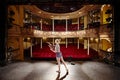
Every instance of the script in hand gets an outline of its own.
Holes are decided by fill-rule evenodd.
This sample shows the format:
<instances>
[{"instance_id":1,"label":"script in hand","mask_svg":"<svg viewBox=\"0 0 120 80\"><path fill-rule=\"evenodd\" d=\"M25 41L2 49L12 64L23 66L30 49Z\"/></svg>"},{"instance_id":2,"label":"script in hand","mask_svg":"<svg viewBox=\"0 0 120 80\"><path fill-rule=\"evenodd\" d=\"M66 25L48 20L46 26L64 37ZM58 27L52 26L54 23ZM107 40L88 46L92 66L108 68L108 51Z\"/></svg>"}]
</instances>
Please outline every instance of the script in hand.
<instances>
[{"instance_id":1,"label":"script in hand","mask_svg":"<svg viewBox=\"0 0 120 80\"><path fill-rule=\"evenodd\" d=\"M50 48L50 50L54 50L54 44L53 46L50 42L46 42L50 45L48 45Z\"/></svg>"}]
</instances>

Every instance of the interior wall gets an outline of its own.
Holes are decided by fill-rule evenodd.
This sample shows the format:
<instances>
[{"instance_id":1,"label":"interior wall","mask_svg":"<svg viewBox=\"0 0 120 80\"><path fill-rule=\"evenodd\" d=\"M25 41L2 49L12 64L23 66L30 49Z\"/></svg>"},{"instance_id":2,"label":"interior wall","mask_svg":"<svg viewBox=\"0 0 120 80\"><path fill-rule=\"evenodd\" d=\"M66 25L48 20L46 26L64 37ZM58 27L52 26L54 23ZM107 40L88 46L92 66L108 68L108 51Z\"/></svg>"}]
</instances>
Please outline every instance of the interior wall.
<instances>
[{"instance_id":1,"label":"interior wall","mask_svg":"<svg viewBox=\"0 0 120 80\"><path fill-rule=\"evenodd\" d=\"M100 47L101 50L107 51L107 49L112 48L112 45L110 41L109 43L109 41L105 39L101 39L100 41L100 45L99 43Z\"/></svg>"},{"instance_id":2,"label":"interior wall","mask_svg":"<svg viewBox=\"0 0 120 80\"><path fill-rule=\"evenodd\" d=\"M24 60L23 51L23 43L22 45L23 41L23 37L20 33L21 29L22 26L23 28L23 20L24 14L24 10L22 5L9 5L8 8L8 18L10 15L9 14L11 10L12 12L13 10L14 14L12 17L14 20L12 26L11 26L9 30L8 28L8 34L7 45L5 45L9 48L10 47L14 47L12 48L16 50L17 51L12 52L15 53L13 55L15 56L13 58L16 60ZM19 49L17 50L15 49Z\"/></svg>"},{"instance_id":3,"label":"interior wall","mask_svg":"<svg viewBox=\"0 0 120 80\"><path fill-rule=\"evenodd\" d=\"M111 15L107 14L106 15L106 11L109 9L111 9L113 8L109 5L103 5L101 8L101 16L102 14L101 19L102 24L107 24L108 22L107 23L106 18L107 18Z\"/></svg>"}]
</instances>

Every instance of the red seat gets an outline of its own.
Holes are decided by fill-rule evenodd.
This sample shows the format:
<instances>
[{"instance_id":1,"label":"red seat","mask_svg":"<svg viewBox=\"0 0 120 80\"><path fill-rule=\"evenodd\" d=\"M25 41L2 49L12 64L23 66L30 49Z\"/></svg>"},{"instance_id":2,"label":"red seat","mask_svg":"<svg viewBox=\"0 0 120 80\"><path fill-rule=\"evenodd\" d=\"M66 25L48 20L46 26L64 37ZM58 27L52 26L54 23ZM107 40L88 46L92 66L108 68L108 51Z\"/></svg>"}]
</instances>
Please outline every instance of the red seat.
<instances>
[{"instance_id":1,"label":"red seat","mask_svg":"<svg viewBox=\"0 0 120 80\"><path fill-rule=\"evenodd\" d=\"M70 57L70 56L74 59L88 59L93 58L97 56L98 56L98 54L95 50L91 49L90 50L89 56L87 53L87 50L84 49L82 45L81 44L79 49L78 50L76 45L74 45L70 44L72 45L68 45L67 49L65 46L65 44L61 44L60 47L61 45L61 49L63 57L66 58ZM48 58L46 59L51 58L55 58L55 53L50 50L48 46L44 44L42 50L39 45L37 45L33 46L33 51L32 49L33 53L32 51L33 58Z\"/></svg>"}]
</instances>

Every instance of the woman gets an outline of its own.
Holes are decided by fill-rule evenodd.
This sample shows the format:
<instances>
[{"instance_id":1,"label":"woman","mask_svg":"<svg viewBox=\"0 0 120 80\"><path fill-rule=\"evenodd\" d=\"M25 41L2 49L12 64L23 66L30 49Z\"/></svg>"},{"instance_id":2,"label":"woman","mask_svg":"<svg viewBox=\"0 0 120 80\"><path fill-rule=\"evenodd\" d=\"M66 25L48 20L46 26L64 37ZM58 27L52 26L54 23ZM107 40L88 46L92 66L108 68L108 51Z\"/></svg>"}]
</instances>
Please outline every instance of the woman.
<instances>
[{"instance_id":1,"label":"woman","mask_svg":"<svg viewBox=\"0 0 120 80\"><path fill-rule=\"evenodd\" d=\"M60 39L56 39L55 41L55 45L56 44L54 49L49 46L51 51L54 51L52 52L56 53L56 58L58 65L58 71L56 72L60 73L60 61L62 61L62 63L63 63L65 67L67 72L68 72L68 70L65 62L63 58L62 53L60 50L60 44L59 46L60 42ZM49 45L50 45L50 44L49 43Z\"/></svg>"}]
</instances>

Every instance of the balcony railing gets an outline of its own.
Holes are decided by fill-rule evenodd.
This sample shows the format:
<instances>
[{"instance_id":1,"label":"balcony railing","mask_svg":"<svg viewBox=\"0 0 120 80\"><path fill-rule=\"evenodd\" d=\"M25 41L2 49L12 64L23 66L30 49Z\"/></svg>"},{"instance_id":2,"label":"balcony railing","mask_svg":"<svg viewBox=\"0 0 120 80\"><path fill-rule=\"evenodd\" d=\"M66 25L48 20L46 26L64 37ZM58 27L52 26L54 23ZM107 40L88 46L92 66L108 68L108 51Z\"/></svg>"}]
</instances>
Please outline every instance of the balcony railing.
<instances>
[{"instance_id":1,"label":"balcony railing","mask_svg":"<svg viewBox=\"0 0 120 80\"><path fill-rule=\"evenodd\" d=\"M70 31L64 32L66 31L59 31L61 32L57 31L52 32L54 31L46 31L34 30L34 36L37 37L81 37L85 36L85 30L79 31Z\"/></svg>"}]
</instances>

